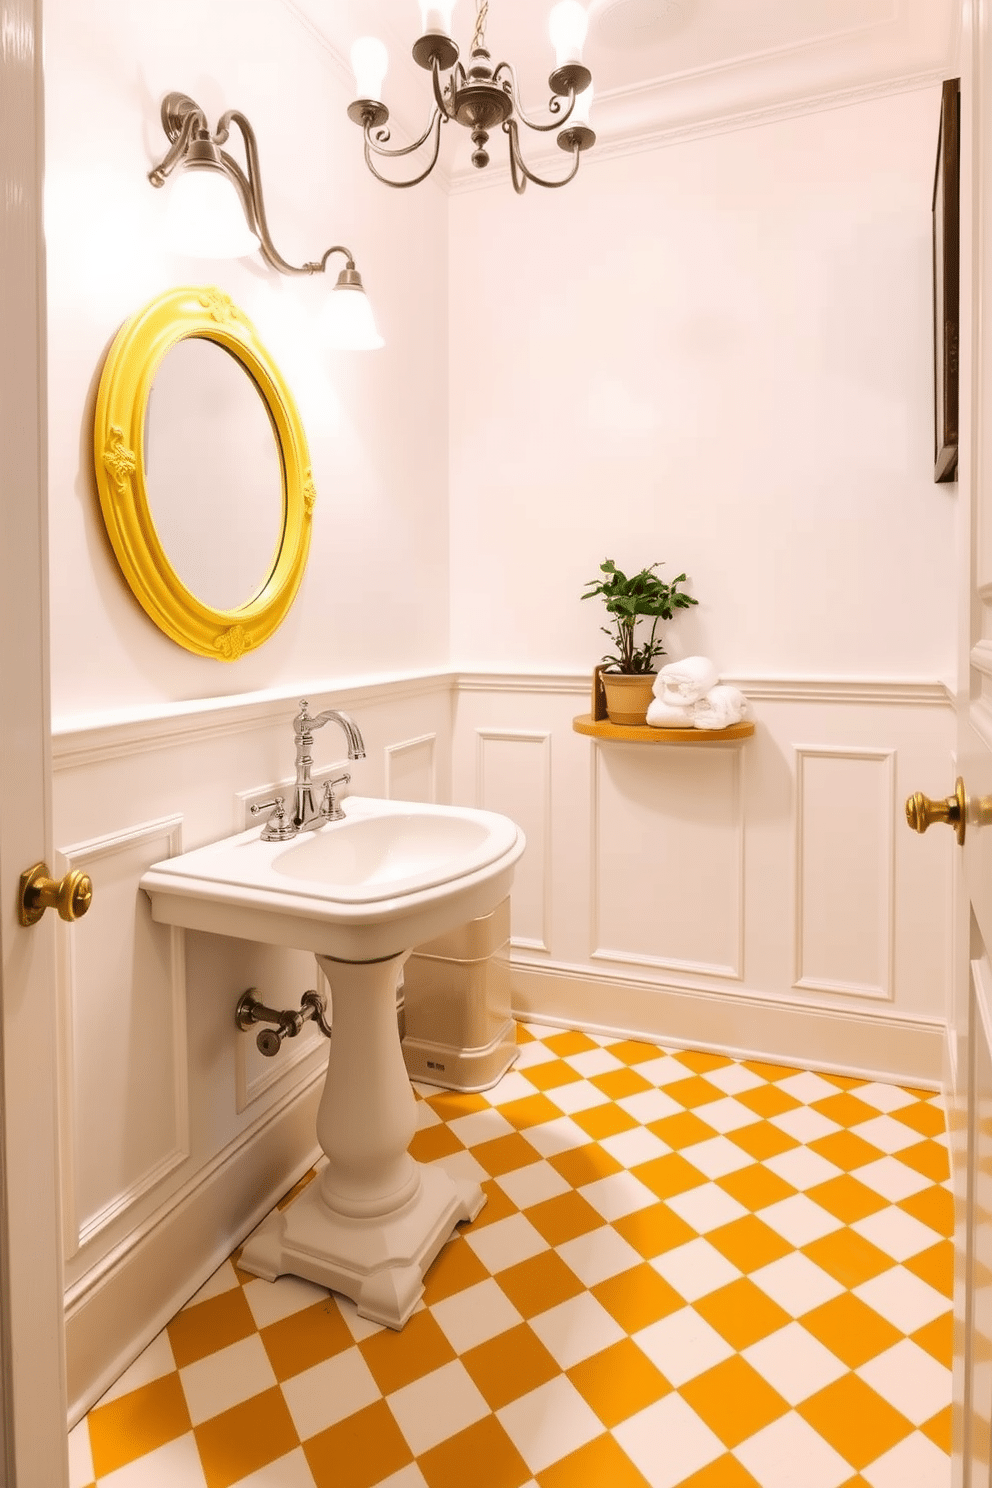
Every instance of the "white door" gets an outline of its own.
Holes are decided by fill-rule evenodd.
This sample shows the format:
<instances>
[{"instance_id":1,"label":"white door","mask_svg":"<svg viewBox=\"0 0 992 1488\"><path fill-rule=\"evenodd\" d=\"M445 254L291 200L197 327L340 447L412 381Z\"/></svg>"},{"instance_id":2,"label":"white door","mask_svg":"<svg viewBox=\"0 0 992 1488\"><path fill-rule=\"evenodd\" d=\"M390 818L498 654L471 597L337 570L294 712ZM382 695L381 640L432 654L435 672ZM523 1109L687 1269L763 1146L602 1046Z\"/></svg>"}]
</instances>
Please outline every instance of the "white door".
<instances>
[{"instance_id":1,"label":"white door","mask_svg":"<svg viewBox=\"0 0 992 1488\"><path fill-rule=\"evenodd\" d=\"M20 872L42 858L50 864L50 743L47 632L47 529L45 371L45 285L41 201L43 162L41 0L4 0L0 12L0 1383L0 1484L8 1488L61 1488L67 1481L61 1246L59 1207L54 942L51 912L29 930L18 922L17 901Z\"/></svg>"}]
</instances>

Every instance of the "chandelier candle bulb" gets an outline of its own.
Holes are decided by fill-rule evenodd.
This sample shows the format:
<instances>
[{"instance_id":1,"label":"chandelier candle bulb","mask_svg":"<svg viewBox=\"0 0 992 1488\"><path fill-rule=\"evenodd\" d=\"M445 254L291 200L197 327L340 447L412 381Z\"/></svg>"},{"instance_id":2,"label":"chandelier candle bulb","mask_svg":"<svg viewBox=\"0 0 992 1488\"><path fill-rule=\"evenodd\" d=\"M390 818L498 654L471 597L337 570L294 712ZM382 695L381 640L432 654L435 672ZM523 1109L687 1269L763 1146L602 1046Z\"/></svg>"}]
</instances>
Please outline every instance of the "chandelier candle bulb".
<instances>
[{"instance_id":1,"label":"chandelier candle bulb","mask_svg":"<svg viewBox=\"0 0 992 1488\"><path fill-rule=\"evenodd\" d=\"M549 35L556 52L556 65L560 68L569 64L581 62L582 48L587 34L588 22L586 12L578 0L560 0L559 4L555 5L549 16Z\"/></svg>"},{"instance_id":2,"label":"chandelier candle bulb","mask_svg":"<svg viewBox=\"0 0 992 1488\"><path fill-rule=\"evenodd\" d=\"M357 99L381 100L384 80L388 67L388 52L386 47L377 37L361 37L356 40L351 49L351 63L355 74Z\"/></svg>"},{"instance_id":3,"label":"chandelier candle bulb","mask_svg":"<svg viewBox=\"0 0 992 1488\"><path fill-rule=\"evenodd\" d=\"M568 123L573 127L581 125L588 128L590 124L590 113L594 92L594 86L591 82L588 87L581 92L577 94L573 110Z\"/></svg>"},{"instance_id":4,"label":"chandelier candle bulb","mask_svg":"<svg viewBox=\"0 0 992 1488\"><path fill-rule=\"evenodd\" d=\"M420 0L423 33L439 33L445 35L450 35L452 14L456 0L440 0L440 3L429 3L429 0Z\"/></svg>"}]
</instances>

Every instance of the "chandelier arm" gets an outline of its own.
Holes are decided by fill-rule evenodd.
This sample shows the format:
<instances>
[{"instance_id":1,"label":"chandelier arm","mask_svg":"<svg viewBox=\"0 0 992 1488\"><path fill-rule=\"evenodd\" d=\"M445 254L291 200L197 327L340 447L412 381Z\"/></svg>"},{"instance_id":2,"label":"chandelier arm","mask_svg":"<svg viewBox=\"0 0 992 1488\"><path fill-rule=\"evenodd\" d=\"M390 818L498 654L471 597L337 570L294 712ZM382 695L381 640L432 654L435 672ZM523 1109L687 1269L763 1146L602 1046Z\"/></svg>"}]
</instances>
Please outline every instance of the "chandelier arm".
<instances>
[{"instance_id":1,"label":"chandelier arm","mask_svg":"<svg viewBox=\"0 0 992 1488\"><path fill-rule=\"evenodd\" d=\"M247 168L247 175L232 157L225 152L221 152L225 167L234 180L246 210L251 225L259 237L261 254L271 266L287 275L308 275L317 271L317 266L312 263L296 266L285 260L275 247L268 226L262 191L256 135L248 119L240 111L230 110L223 115L218 123L216 142L221 144L227 140L231 123L237 124L243 139Z\"/></svg>"},{"instance_id":2,"label":"chandelier arm","mask_svg":"<svg viewBox=\"0 0 992 1488\"><path fill-rule=\"evenodd\" d=\"M556 189L569 183L575 176L579 167L581 150L578 144L573 145L573 164L568 174L559 180L546 180L538 176L528 168L520 151L518 133L515 119L511 118L503 124L503 130L509 135L511 177L515 191L522 195L528 181L547 189Z\"/></svg>"},{"instance_id":3,"label":"chandelier arm","mask_svg":"<svg viewBox=\"0 0 992 1488\"><path fill-rule=\"evenodd\" d=\"M552 95L548 107L553 117L549 123L538 123L529 118L523 110L520 103L520 92L515 70L512 64L502 61L493 72L493 83L499 82L501 72L509 75L510 88L504 80L502 86L509 94L514 106L514 112L527 127L538 132L549 132L553 130L560 130L571 116L575 107L577 95L571 87L567 93L568 106L563 115L561 111L562 105L557 95Z\"/></svg>"},{"instance_id":4,"label":"chandelier arm","mask_svg":"<svg viewBox=\"0 0 992 1488\"><path fill-rule=\"evenodd\" d=\"M431 71L433 91L438 110L448 119L454 116L446 101L440 79L440 71L438 61L435 55L432 59ZM457 62L452 71L451 92L453 97L457 91L455 83L455 74L459 69ZM462 78L464 82L464 69L460 69L462 73Z\"/></svg>"},{"instance_id":5,"label":"chandelier arm","mask_svg":"<svg viewBox=\"0 0 992 1488\"><path fill-rule=\"evenodd\" d=\"M436 111L431 125L436 130L432 157L427 166L418 176L406 181L395 181L381 174L376 168L372 158L373 152L381 156L398 156L410 153L414 146L394 151L385 151L378 147L371 141L368 127L365 132L365 162L371 173L382 183L398 189L402 189L417 185L427 177L433 169L437 161L439 153L441 124L445 121L447 116ZM426 135L418 143L424 143Z\"/></svg>"},{"instance_id":6,"label":"chandelier arm","mask_svg":"<svg viewBox=\"0 0 992 1488\"><path fill-rule=\"evenodd\" d=\"M412 153L425 143L437 125L438 141L440 136L440 122L448 118L447 112L435 108L424 134L412 144L394 149L386 149L377 141L389 139L389 130L379 129L376 138L372 137L373 124L365 124L364 133L367 162L370 150L382 158L398 158Z\"/></svg>"},{"instance_id":7,"label":"chandelier arm","mask_svg":"<svg viewBox=\"0 0 992 1488\"><path fill-rule=\"evenodd\" d=\"M165 110L163 106L163 125L172 142L168 151L161 161L149 173L148 178L152 185L158 187L162 186L186 152L194 134L199 128L209 133L205 115L195 105L183 114L181 128L173 134L165 117Z\"/></svg>"}]
</instances>

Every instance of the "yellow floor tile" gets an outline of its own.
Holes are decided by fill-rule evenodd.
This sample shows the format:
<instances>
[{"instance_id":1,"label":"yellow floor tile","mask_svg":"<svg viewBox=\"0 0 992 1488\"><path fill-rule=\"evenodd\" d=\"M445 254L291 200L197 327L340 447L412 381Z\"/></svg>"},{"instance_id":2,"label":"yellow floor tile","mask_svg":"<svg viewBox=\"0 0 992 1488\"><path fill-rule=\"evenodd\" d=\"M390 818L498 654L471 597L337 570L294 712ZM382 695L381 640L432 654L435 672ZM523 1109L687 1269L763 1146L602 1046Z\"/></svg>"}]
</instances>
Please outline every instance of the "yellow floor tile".
<instances>
[{"instance_id":1,"label":"yellow floor tile","mask_svg":"<svg viewBox=\"0 0 992 1488\"><path fill-rule=\"evenodd\" d=\"M678 1062L700 1075L719 1068L726 1068L734 1061L727 1056L701 1050L678 1050L674 1056Z\"/></svg>"},{"instance_id":2,"label":"yellow floor tile","mask_svg":"<svg viewBox=\"0 0 992 1488\"><path fill-rule=\"evenodd\" d=\"M929 1226L942 1236L952 1239L954 1232L954 1195L946 1188L934 1184L916 1194L899 1201L898 1207Z\"/></svg>"},{"instance_id":3,"label":"yellow floor tile","mask_svg":"<svg viewBox=\"0 0 992 1488\"><path fill-rule=\"evenodd\" d=\"M760 1488L760 1484L743 1466L735 1456L728 1454L720 1457L689 1477L681 1481L677 1488Z\"/></svg>"},{"instance_id":4,"label":"yellow floor tile","mask_svg":"<svg viewBox=\"0 0 992 1488\"><path fill-rule=\"evenodd\" d=\"M950 1177L948 1151L942 1144L928 1139L914 1146L902 1150L898 1155L898 1159L935 1183L946 1183Z\"/></svg>"},{"instance_id":5,"label":"yellow floor tile","mask_svg":"<svg viewBox=\"0 0 992 1488\"><path fill-rule=\"evenodd\" d=\"M195 1427L195 1438L208 1488L225 1488L290 1452L299 1445L299 1439L281 1391L274 1387Z\"/></svg>"},{"instance_id":6,"label":"yellow floor tile","mask_svg":"<svg viewBox=\"0 0 992 1488\"><path fill-rule=\"evenodd\" d=\"M538 1488L608 1488L650 1488L646 1480L610 1435L605 1435L594 1440L537 1475Z\"/></svg>"},{"instance_id":7,"label":"yellow floor tile","mask_svg":"<svg viewBox=\"0 0 992 1488\"><path fill-rule=\"evenodd\" d=\"M513 1132L504 1136L487 1141L472 1147L472 1154L490 1176L495 1177L538 1161L540 1156L519 1132Z\"/></svg>"},{"instance_id":8,"label":"yellow floor tile","mask_svg":"<svg viewBox=\"0 0 992 1488\"><path fill-rule=\"evenodd\" d=\"M800 1072L795 1067L779 1065L757 1060L742 1060L743 1067L758 1075L769 1082L774 1082L786 1079Z\"/></svg>"},{"instance_id":9,"label":"yellow floor tile","mask_svg":"<svg viewBox=\"0 0 992 1488\"><path fill-rule=\"evenodd\" d=\"M255 1323L240 1285L205 1301L184 1308L166 1327L177 1367L182 1368L222 1348L248 1337L256 1331Z\"/></svg>"},{"instance_id":10,"label":"yellow floor tile","mask_svg":"<svg viewBox=\"0 0 992 1488\"><path fill-rule=\"evenodd\" d=\"M415 1459L385 1401L380 1400L339 1422L304 1443L304 1452L317 1488L373 1488Z\"/></svg>"},{"instance_id":11,"label":"yellow floor tile","mask_svg":"<svg viewBox=\"0 0 992 1488\"><path fill-rule=\"evenodd\" d=\"M953 1313L949 1310L911 1335L912 1340L940 1363L948 1368L952 1368L953 1354L954 1326Z\"/></svg>"},{"instance_id":12,"label":"yellow floor tile","mask_svg":"<svg viewBox=\"0 0 992 1488\"><path fill-rule=\"evenodd\" d=\"M920 1426L921 1432L937 1445L941 1450L950 1455L952 1444L952 1409L949 1404Z\"/></svg>"},{"instance_id":13,"label":"yellow floor tile","mask_svg":"<svg viewBox=\"0 0 992 1488\"><path fill-rule=\"evenodd\" d=\"M658 1058L659 1052L657 1045L635 1040L623 1040L610 1045L608 1049L609 1054L629 1065L647 1062Z\"/></svg>"},{"instance_id":14,"label":"yellow floor tile","mask_svg":"<svg viewBox=\"0 0 992 1488\"><path fill-rule=\"evenodd\" d=\"M702 1141L712 1140L715 1134L714 1129L692 1111L686 1110L675 1114L661 1118L648 1124L648 1129L672 1149L685 1149Z\"/></svg>"},{"instance_id":15,"label":"yellow floor tile","mask_svg":"<svg viewBox=\"0 0 992 1488\"><path fill-rule=\"evenodd\" d=\"M845 1227L812 1242L801 1249L811 1260L849 1290L892 1268L894 1261L891 1257L853 1230Z\"/></svg>"},{"instance_id":16,"label":"yellow floor tile","mask_svg":"<svg viewBox=\"0 0 992 1488\"><path fill-rule=\"evenodd\" d=\"M554 1250L547 1250L518 1264L502 1270L497 1277L499 1286L524 1318L528 1319L584 1291L583 1285Z\"/></svg>"},{"instance_id":17,"label":"yellow floor tile","mask_svg":"<svg viewBox=\"0 0 992 1488\"><path fill-rule=\"evenodd\" d=\"M560 1373L556 1361L527 1324L521 1324L461 1354L461 1361L491 1410L495 1411L553 1379Z\"/></svg>"},{"instance_id":18,"label":"yellow floor tile","mask_svg":"<svg viewBox=\"0 0 992 1488\"><path fill-rule=\"evenodd\" d=\"M729 1449L734 1447L788 1412L789 1404L738 1353L684 1384L679 1392L700 1418Z\"/></svg>"},{"instance_id":19,"label":"yellow floor tile","mask_svg":"<svg viewBox=\"0 0 992 1488\"><path fill-rule=\"evenodd\" d=\"M449 1121L458 1117L490 1109L490 1104L483 1094L467 1093L440 1090L425 1098L433 1111L444 1121Z\"/></svg>"},{"instance_id":20,"label":"yellow floor tile","mask_svg":"<svg viewBox=\"0 0 992 1488\"><path fill-rule=\"evenodd\" d=\"M849 1373L797 1406L798 1413L858 1471L864 1468L911 1433L913 1428L910 1422L853 1373Z\"/></svg>"},{"instance_id":21,"label":"yellow floor tile","mask_svg":"<svg viewBox=\"0 0 992 1488\"><path fill-rule=\"evenodd\" d=\"M793 1246L761 1220L758 1215L749 1214L709 1232L706 1237L709 1243L743 1272L750 1273L781 1258L792 1251Z\"/></svg>"},{"instance_id":22,"label":"yellow floor tile","mask_svg":"<svg viewBox=\"0 0 992 1488\"><path fill-rule=\"evenodd\" d=\"M612 1227L640 1254L646 1259L651 1259L696 1238L696 1233L680 1216L662 1203L633 1213L615 1220Z\"/></svg>"},{"instance_id":23,"label":"yellow floor tile","mask_svg":"<svg viewBox=\"0 0 992 1488\"><path fill-rule=\"evenodd\" d=\"M608 1103L577 1112L571 1118L587 1135L597 1141L635 1127L639 1124L622 1107Z\"/></svg>"},{"instance_id":24,"label":"yellow floor tile","mask_svg":"<svg viewBox=\"0 0 992 1488\"><path fill-rule=\"evenodd\" d=\"M790 1323L792 1317L746 1276L740 1278L696 1301L693 1308L738 1352Z\"/></svg>"},{"instance_id":25,"label":"yellow floor tile","mask_svg":"<svg viewBox=\"0 0 992 1488\"><path fill-rule=\"evenodd\" d=\"M830 1179L807 1190L808 1197L844 1223L849 1225L887 1206L888 1201L849 1173Z\"/></svg>"},{"instance_id":26,"label":"yellow floor tile","mask_svg":"<svg viewBox=\"0 0 992 1488\"><path fill-rule=\"evenodd\" d=\"M693 1109L724 1098L724 1092L701 1075L693 1075L683 1079L669 1083L664 1088L664 1093L669 1097L688 1109Z\"/></svg>"},{"instance_id":27,"label":"yellow floor tile","mask_svg":"<svg viewBox=\"0 0 992 1488\"><path fill-rule=\"evenodd\" d=\"M353 1346L354 1341L332 1296L328 1295L324 1300L258 1330L276 1378L281 1382Z\"/></svg>"},{"instance_id":28,"label":"yellow floor tile","mask_svg":"<svg viewBox=\"0 0 992 1488\"><path fill-rule=\"evenodd\" d=\"M620 1171L623 1166L598 1144L593 1142L552 1156L548 1159L551 1165L570 1185L577 1188Z\"/></svg>"},{"instance_id":29,"label":"yellow floor tile","mask_svg":"<svg viewBox=\"0 0 992 1488\"><path fill-rule=\"evenodd\" d=\"M528 1208L526 1212L528 1220L551 1246L558 1246L603 1224L602 1218L580 1194L573 1191L544 1201Z\"/></svg>"},{"instance_id":30,"label":"yellow floor tile","mask_svg":"<svg viewBox=\"0 0 992 1488\"><path fill-rule=\"evenodd\" d=\"M653 1088L648 1081L633 1068L628 1067L623 1069L610 1071L590 1077L590 1083L600 1090L612 1100L617 1100L637 1094Z\"/></svg>"},{"instance_id":31,"label":"yellow floor tile","mask_svg":"<svg viewBox=\"0 0 992 1488\"><path fill-rule=\"evenodd\" d=\"M519 1488L531 1478L530 1471L517 1449L495 1416L489 1415L423 1454L416 1460L429 1488L461 1488L478 1481L483 1473L486 1488Z\"/></svg>"},{"instance_id":32,"label":"yellow floor tile","mask_svg":"<svg viewBox=\"0 0 992 1488\"><path fill-rule=\"evenodd\" d=\"M906 1260L903 1265L949 1299L953 1298L954 1258L953 1246L951 1240L941 1240L928 1249Z\"/></svg>"},{"instance_id":33,"label":"yellow floor tile","mask_svg":"<svg viewBox=\"0 0 992 1488\"><path fill-rule=\"evenodd\" d=\"M517 1207L494 1179L482 1180L480 1186L486 1198L483 1208L472 1222L470 1230L474 1232L518 1212Z\"/></svg>"},{"instance_id":34,"label":"yellow floor tile","mask_svg":"<svg viewBox=\"0 0 992 1488\"><path fill-rule=\"evenodd\" d=\"M881 1158L886 1155L854 1132L843 1130L809 1141L809 1147L837 1167L849 1172Z\"/></svg>"},{"instance_id":35,"label":"yellow floor tile","mask_svg":"<svg viewBox=\"0 0 992 1488\"><path fill-rule=\"evenodd\" d=\"M444 1123L421 1129L416 1132L409 1146L409 1152L416 1162L428 1163L464 1150L464 1145L455 1135Z\"/></svg>"},{"instance_id":36,"label":"yellow floor tile","mask_svg":"<svg viewBox=\"0 0 992 1488\"><path fill-rule=\"evenodd\" d=\"M801 1325L829 1349L850 1369L856 1369L896 1344L903 1335L891 1324L849 1291L845 1292L801 1316Z\"/></svg>"},{"instance_id":37,"label":"yellow floor tile","mask_svg":"<svg viewBox=\"0 0 992 1488\"><path fill-rule=\"evenodd\" d=\"M683 1298L646 1262L640 1265L591 1287L591 1292L601 1304L628 1333L634 1333L684 1306Z\"/></svg>"},{"instance_id":38,"label":"yellow floor tile","mask_svg":"<svg viewBox=\"0 0 992 1488\"><path fill-rule=\"evenodd\" d=\"M459 1232L452 1240L445 1245L426 1273L423 1299L426 1306L430 1307L445 1298L487 1279L490 1274Z\"/></svg>"},{"instance_id":39,"label":"yellow floor tile","mask_svg":"<svg viewBox=\"0 0 992 1488\"><path fill-rule=\"evenodd\" d=\"M754 1159L763 1161L800 1145L798 1141L781 1130L765 1121L760 1121L752 1125L741 1128L728 1134L730 1140Z\"/></svg>"},{"instance_id":40,"label":"yellow floor tile","mask_svg":"<svg viewBox=\"0 0 992 1488\"><path fill-rule=\"evenodd\" d=\"M543 1039L544 1046L561 1058L575 1055L593 1050L599 1047L589 1036L579 1030L564 1030Z\"/></svg>"},{"instance_id":41,"label":"yellow floor tile","mask_svg":"<svg viewBox=\"0 0 992 1488\"><path fill-rule=\"evenodd\" d=\"M946 1128L944 1114L938 1105L930 1101L922 1101L910 1106L903 1107L891 1113L893 1117L923 1136L933 1138L943 1133Z\"/></svg>"},{"instance_id":42,"label":"yellow floor tile","mask_svg":"<svg viewBox=\"0 0 992 1488\"><path fill-rule=\"evenodd\" d=\"M842 1127L849 1128L878 1117L878 1110L850 1092L841 1092L812 1103L812 1109Z\"/></svg>"},{"instance_id":43,"label":"yellow floor tile","mask_svg":"<svg viewBox=\"0 0 992 1488\"><path fill-rule=\"evenodd\" d=\"M99 1405L89 1412L88 1424L94 1472L100 1478L191 1431L191 1422L179 1376L174 1372L104 1405Z\"/></svg>"},{"instance_id":44,"label":"yellow floor tile","mask_svg":"<svg viewBox=\"0 0 992 1488\"><path fill-rule=\"evenodd\" d=\"M579 1081L581 1077L578 1072L562 1061L555 1060L546 1063L529 1066L521 1072L539 1091L548 1090Z\"/></svg>"},{"instance_id":45,"label":"yellow floor tile","mask_svg":"<svg viewBox=\"0 0 992 1488\"><path fill-rule=\"evenodd\" d=\"M716 1179L718 1185L745 1207L755 1213L796 1193L794 1187L768 1168L756 1162Z\"/></svg>"},{"instance_id":46,"label":"yellow floor tile","mask_svg":"<svg viewBox=\"0 0 992 1488\"><path fill-rule=\"evenodd\" d=\"M763 1118L768 1118L798 1107L802 1103L774 1084L765 1084L740 1093L735 1097L739 1103Z\"/></svg>"},{"instance_id":47,"label":"yellow floor tile","mask_svg":"<svg viewBox=\"0 0 992 1488\"><path fill-rule=\"evenodd\" d=\"M540 1093L506 1103L499 1107L500 1115L519 1131L560 1118L562 1113L546 1096Z\"/></svg>"},{"instance_id":48,"label":"yellow floor tile","mask_svg":"<svg viewBox=\"0 0 992 1488\"><path fill-rule=\"evenodd\" d=\"M455 1358L454 1350L430 1312L425 1309L413 1313L401 1330L384 1329L361 1342L358 1347L381 1392L386 1395L410 1383Z\"/></svg>"},{"instance_id":49,"label":"yellow floor tile","mask_svg":"<svg viewBox=\"0 0 992 1488\"><path fill-rule=\"evenodd\" d=\"M857 1089L868 1083L864 1079L831 1072L819 1071L820 1078L845 1090Z\"/></svg>"},{"instance_id":50,"label":"yellow floor tile","mask_svg":"<svg viewBox=\"0 0 992 1488\"><path fill-rule=\"evenodd\" d=\"M672 1152L651 1160L632 1169L635 1176L659 1198L666 1199L707 1182L707 1178L678 1152Z\"/></svg>"},{"instance_id":51,"label":"yellow floor tile","mask_svg":"<svg viewBox=\"0 0 992 1488\"><path fill-rule=\"evenodd\" d=\"M670 1383L630 1338L622 1340L567 1370L568 1377L606 1427L612 1428L671 1392Z\"/></svg>"}]
</instances>

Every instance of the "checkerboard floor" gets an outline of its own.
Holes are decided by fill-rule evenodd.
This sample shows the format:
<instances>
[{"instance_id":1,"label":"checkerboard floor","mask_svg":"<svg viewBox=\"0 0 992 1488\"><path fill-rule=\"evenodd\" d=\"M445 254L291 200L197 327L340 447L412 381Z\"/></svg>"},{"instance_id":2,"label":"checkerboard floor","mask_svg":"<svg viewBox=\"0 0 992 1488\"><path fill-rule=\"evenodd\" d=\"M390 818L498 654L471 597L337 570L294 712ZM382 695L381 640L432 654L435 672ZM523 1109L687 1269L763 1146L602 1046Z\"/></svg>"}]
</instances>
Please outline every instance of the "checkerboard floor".
<instances>
[{"instance_id":1,"label":"checkerboard floor","mask_svg":"<svg viewBox=\"0 0 992 1488\"><path fill-rule=\"evenodd\" d=\"M399 1334L359 1318L352 1303L290 1276L271 1284L238 1271L236 1251L70 1435L71 1488L374 1488L856 1488L949 1488L952 1211L944 1114L932 1092L525 1024L518 1065L485 1095L460 1095L420 1086L414 1156L481 1180L489 1199L479 1218L449 1242L429 1272L423 1301Z\"/></svg>"}]
</instances>

